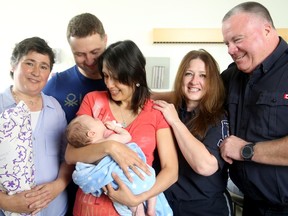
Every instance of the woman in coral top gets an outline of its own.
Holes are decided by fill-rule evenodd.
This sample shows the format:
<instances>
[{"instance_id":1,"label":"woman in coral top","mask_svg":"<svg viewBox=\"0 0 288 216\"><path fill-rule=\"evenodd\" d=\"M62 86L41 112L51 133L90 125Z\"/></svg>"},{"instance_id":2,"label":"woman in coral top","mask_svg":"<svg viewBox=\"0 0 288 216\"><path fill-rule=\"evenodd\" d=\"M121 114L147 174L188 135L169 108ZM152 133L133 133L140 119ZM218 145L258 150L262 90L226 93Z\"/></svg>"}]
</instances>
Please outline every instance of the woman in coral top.
<instances>
[{"instance_id":1,"label":"woman in coral top","mask_svg":"<svg viewBox=\"0 0 288 216\"><path fill-rule=\"evenodd\" d=\"M161 170L157 176L156 182L151 189L138 195L134 195L123 182L121 182L117 175L112 175L119 187L116 191L109 185L102 189L106 192L99 197L96 197L90 194L86 194L79 188L77 193L73 212L74 216L97 215L105 216L118 215L112 204L112 200L120 203L129 207L141 205L145 201L164 191L176 181L178 176L178 163L176 151L171 130L168 124L160 111L153 109L153 102L150 98L150 91L147 84L145 66L145 58L135 43L129 40L112 43L101 56L99 62L99 67L108 90L103 92L95 91L87 94L83 100L77 115L87 114L100 119L104 122L115 120L123 126L132 136L132 142L136 142L145 154L148 164L151 165L154 159L153 154L155 149L157 149L161 166ZM129 173L128 169L132 169L136 174L143 178L139 171L134 167L137 166L149 175L148 168L135 152L129 149L126 145L113 141L110 141L95 145L90 145L80 148L75 148L68 144L65 157L68 163L75 164L79 161L87 163L92 163L101 159L107 155L111 156L119 165L129 180L133 182L133 178ZM146 215L155 215L154 206L149 206L149 201Z\"/></svg>"}]
</instances>

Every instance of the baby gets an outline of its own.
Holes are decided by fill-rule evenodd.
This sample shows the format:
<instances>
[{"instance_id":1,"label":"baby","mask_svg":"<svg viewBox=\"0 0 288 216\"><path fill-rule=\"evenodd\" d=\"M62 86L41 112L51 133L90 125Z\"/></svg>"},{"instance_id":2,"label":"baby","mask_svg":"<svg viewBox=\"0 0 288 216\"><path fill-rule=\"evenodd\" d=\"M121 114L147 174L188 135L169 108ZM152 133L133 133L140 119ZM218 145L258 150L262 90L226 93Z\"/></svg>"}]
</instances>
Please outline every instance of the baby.
<instances>
[{"instance_id":1,"label":"baby","mask_svg":"<svg viewBox=\"0 0 288 216\"><path fill-rule=\"evenodd\" d=\"M122 170L119 166L109 155L94 164L88 164L80 162L77 162L75 170L72 176L75 183L86 193L90 193L96 196L100 196L102 192L102 187L110 183L112 184L113 188L117 189L118 185L113 180L111 173L115 172L134 194L139 194L150 189L154 184L156 180L155 176L155 172L153 168L149 166L152 175L149 176L140 169L138 169L145 178L144 181L129 168L130 173L133 178L133 182L130 182L124 174ZM86 145L93 144L108 140L114 140L128 145L128 147L135 151L144 162L146 162L145 156L140 147L135 143L128 143L131 140L131 136L128 131L123 128L115 121L110 121L104 123L100 120L87 115L80 115L71 121L66 130L66 136L68 143L77 148L82 147ZM148 200L148 203L144 203L144 206L142 204L136 207L129 208L120 204L121 203L114 202L113 204L115 208L120 215L130 215L145 216L145 212L144 207L150 210L155 207L156 215L172 215L172 211L163 193L160 193L159 195Z\"/></svg>"}]
</instances>

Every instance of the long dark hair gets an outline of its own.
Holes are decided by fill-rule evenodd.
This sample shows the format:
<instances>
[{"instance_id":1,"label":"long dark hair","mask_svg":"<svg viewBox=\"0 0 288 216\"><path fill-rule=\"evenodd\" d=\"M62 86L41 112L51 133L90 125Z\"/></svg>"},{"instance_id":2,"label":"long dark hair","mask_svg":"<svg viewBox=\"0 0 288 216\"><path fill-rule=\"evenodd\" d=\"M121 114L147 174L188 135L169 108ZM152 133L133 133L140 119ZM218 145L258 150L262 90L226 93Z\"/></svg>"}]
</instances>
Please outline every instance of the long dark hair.
<instances>
[{"instance_id":1,"label":"long dark hair","mask_svg":"<svg viewBox=\"0 0 288 216\"><path fill-rule=\"evenodd\" d=\"M132 109L134 113L138 113L138 109L143 107L145 103L150 96L150 90L147 83L146 76L146 69L145 71L146 60L144 56L138 47L133 41L129 40L125 40L123 41L119 41L110 45L99 58L99 70L103 78L103 71L102 73L103 65L104 60L107 67L111 73L114 79L121 83L133 87L134 93L132 97L131 106L130 108ZM111 95L109 94L111 99Z\"/></svg>"}]
</instances>

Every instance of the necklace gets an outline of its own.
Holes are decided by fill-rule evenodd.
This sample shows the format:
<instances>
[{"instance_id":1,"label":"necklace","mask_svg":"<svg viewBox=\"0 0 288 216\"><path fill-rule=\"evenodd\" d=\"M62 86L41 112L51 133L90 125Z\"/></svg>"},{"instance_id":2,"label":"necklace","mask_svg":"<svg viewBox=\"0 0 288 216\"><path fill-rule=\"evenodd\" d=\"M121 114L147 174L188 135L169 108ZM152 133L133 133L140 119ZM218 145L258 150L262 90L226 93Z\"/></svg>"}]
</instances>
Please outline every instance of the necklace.
<instances>
[{"instance_id":1,"label":"necklace","mask_svg":"<svg viewBox=\"0 0 288 216\"><path fill-rule=\"evenodd\" d=\"M38 95L36 99L34 100L36 101L34 101L30 99L23 100L26 104L27 102L28 107L29 105L31 106L35 106L37 105L39 101L40 95ZM22 100L17 96L16 92L13 91L13 86L10 87L10 88L12 95L16 102L17 103L18 103Z\"/></svg>"},{"instance_id":2,"label":"necklace","mask_svg":"<svg viewBox=\"0 0 288 216\"><path fill-rule=\"evenodd\" d=\"M122 123L121 124L123 128L126 128L127 126L126 122L123 116L121 106L120 108L120 112L122 120Z\"/></svg>"},{"instance_id":3,"label":"necklace","mask_svg":"<svg viewBox=\"0 0 288 216\"><path fill-rule=\"evenodd\" d=\"M130 123L134 121L134 120L138 115L140 111L140 107L138 110L137 114L136 115L133 111L132 113L132 110L129 110L129 114L126 114L126 116L124 111L124 115L121 108L122 107L118 107L120 108L120 114L122 119L122 123L121 124L123 128L126 128Z\"/></svg>"}]
</instances>

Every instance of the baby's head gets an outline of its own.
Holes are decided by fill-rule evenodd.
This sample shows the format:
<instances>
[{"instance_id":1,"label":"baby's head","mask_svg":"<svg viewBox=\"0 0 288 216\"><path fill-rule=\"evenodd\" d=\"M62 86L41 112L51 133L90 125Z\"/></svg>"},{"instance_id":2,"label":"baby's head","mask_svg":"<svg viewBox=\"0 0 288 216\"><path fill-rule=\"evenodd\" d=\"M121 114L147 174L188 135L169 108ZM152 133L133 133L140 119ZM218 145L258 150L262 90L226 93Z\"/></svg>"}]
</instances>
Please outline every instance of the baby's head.
<instances>
[{"instance_id":1,"label":"baby's head","mask_svg":"<svg viewBox=\"0 0 288 216\"><path fill-rule=\"evenodd\" d=\"M103 134L107 129L103 123L103 122L88 115L82 115L75 117L68 125L66 129L66 133L65 133L68 143L75 147L82 147L93 143L98 139L99 139L103 138Z\"/></svg>"}]
</instances>

